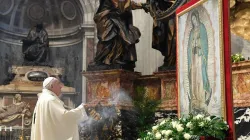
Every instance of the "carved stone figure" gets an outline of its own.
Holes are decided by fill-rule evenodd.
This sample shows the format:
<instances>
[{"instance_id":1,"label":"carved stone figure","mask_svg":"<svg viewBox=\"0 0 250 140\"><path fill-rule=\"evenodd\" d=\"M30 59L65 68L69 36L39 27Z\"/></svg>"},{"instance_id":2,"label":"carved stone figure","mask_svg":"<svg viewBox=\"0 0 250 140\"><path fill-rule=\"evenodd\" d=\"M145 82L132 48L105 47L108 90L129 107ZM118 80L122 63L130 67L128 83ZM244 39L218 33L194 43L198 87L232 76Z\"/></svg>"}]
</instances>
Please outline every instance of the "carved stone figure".
<instances>
[{"instance_id":1,"label":"carved stone figure","mask_svg":"<svg viewBox=\"0 0 250 140\"><path fill-rule=\"evenodd\" d=\"M97 36L99 40L97 47L97 51L95 59L94 57L94 62L89 65L88 70L92 70L115 69L120 69L120 68L129 70L133 71L135 64L137 60L135 45L139 41L139 37L141 36L139 29L132 25L132 10L139 9L143 9L147 11L146 5L140 3L136 3L131 0L100 0L100 5L94 17L94 20L97 26Z\"/></svg>"},{"instance_id":2,"label":"carved stone figure","mask_svg":"<svg viewBox=\"0 0 250 140\"><path fill-rule=\"evenodd\" d=\"M46 30L44 29L43 24L38 24L33 28L31 29L27 37L27 38L22 40L23 44L23 48L22 49L24 56L24 65L49 65L47 64L49 52L49 45L48 34Z\"/></svg>"},{"instance_id":3,"label":"carved stone figure","mask_svg":"<svg viewBox=\"0 0 250 140\"><path fill-rule=\"evenodd\" d=\"M2 107L0 110L0 124L3 124L8 123L17 119L21 118L23 113L25 120L24 125L30 125L31 120L29 121L30 117L31 119L32 114L30 110L30 108L29 104L22 101L21 100L21 96L20 94L16 94L15 97L15 102L12 104L8 106Z\"/></svg>"}]
</instances>

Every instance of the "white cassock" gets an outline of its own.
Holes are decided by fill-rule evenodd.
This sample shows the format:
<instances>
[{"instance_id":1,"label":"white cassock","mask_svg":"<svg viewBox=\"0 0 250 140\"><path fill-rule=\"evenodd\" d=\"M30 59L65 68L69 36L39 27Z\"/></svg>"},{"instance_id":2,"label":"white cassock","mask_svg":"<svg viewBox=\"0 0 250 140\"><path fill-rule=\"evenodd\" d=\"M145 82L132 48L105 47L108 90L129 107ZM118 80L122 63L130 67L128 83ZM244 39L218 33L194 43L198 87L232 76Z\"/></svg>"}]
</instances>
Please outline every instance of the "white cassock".
<instances>
[{"instance_id":1,"label":"white cassock","mask_svg":"<svg viewBox=\"0 0 250 140\"><path fill-rule=\"evenodd\" d=\"M31 140L79 140L78 123L80 120L87 119L87 115L86 113L83 105L81 105L76 108L71 110L67 110L64 108L64 104L54 93L49 90L45 89L43 89L43 91L40 95L37 102L36 106L34 110L32 121Z\"/></svg>"}]
</instances>

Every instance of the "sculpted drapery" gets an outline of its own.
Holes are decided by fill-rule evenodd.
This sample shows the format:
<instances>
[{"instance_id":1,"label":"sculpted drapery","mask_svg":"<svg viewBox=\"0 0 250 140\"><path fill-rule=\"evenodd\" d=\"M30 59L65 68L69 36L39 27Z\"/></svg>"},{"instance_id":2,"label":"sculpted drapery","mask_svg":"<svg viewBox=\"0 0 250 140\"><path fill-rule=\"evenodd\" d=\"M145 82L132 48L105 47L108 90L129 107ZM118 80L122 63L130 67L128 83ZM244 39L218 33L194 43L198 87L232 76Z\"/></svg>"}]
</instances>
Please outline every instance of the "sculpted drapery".
<instances>
[{"instance_id":1,"label":"sculpted drapery","mask_svg":"<svg viewBox=\"0 0 250 140\"><path fill-rule=\"evenodd\" d=\"M97 47L97 52L94 61L97 66L102 64L107 65L118 64L122 65L126 64L130 65L131 69L135 67L135 62L137 59L135 45L138 42L141 35L139 29L133 26L132 19L132 10L141 9L142 5L134 2L130 0L118 1L120 0L100 0L100 5L94 17L94 20L97 26L97 36L99 40Z\"/></svg>"}]
</instances>

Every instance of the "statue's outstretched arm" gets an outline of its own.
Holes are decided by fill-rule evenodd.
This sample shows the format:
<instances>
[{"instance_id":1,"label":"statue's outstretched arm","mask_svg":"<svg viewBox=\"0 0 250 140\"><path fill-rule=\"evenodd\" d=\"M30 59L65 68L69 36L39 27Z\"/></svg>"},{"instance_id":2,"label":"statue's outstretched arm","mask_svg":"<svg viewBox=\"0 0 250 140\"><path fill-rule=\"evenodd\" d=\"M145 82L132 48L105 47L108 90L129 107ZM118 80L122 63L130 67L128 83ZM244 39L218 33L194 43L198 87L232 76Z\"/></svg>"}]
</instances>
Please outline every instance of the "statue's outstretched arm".
<instances>
[{"instance_id":1,"label":"statue's outstretched arm","mask_svg":"<svg viewBox=\"0 0 250 140\"><path fill-rule=\"evenodd\" d=\"M130 6L132 10L140 9L144 9L146 13L147 12L149 11L149 7L147 3L138 3L131 0L126 1L112 0L111 0L115 8L122 9L124 9L122 10L129 8Z\"/></svg>"},{"instance_id":2,"label":"statue's outstretched arm","mask_svg":"<svg viewBox=\"0 0 250 140\"><path fill-rule=\"evenodd\" d=\"M141 9L143 9L147 14L149 11L149 4L147 3L137 3L133 1L131 1L131 4L132 10Z\"/></svg>"},{"instance_id":3,"label":"statue's outstretched arm","mask_svg":"<svg viewBox=\"0 0 250 140\"><path fill-rule=\"evenodd\" d=\"M131 4L132 10L138 9L142 9L142 3L137 3L133 1L131 1Z\"/></svg>"}]
</instances>

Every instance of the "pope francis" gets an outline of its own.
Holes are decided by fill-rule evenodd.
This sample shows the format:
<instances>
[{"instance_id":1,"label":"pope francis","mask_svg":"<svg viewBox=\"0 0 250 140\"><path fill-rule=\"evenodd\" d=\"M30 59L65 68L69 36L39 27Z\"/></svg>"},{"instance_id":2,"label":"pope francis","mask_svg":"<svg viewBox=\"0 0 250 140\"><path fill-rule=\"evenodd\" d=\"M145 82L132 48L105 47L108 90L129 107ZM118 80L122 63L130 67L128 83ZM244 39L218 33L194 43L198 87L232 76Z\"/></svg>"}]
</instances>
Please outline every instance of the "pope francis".
<instances>
[{"instance_id":1,"label":"pope francis","mask_svg":"<svg viewBox=\"0 0 250 140\"><path fill-rule=\"evenodd\" d=\"M31 139L32 140L79 140L78 127L78 122L83 119L86 119L87 117L83 104L82 104L76 108L71 110L68 110L64 108L64 103L57 97L61 95L61 89L63 85L59 80L53 77L49 77L44 80L43 85L43 89L38 98L35 109L34 110L32 122Z\"/></svg>"}]
</instances>

